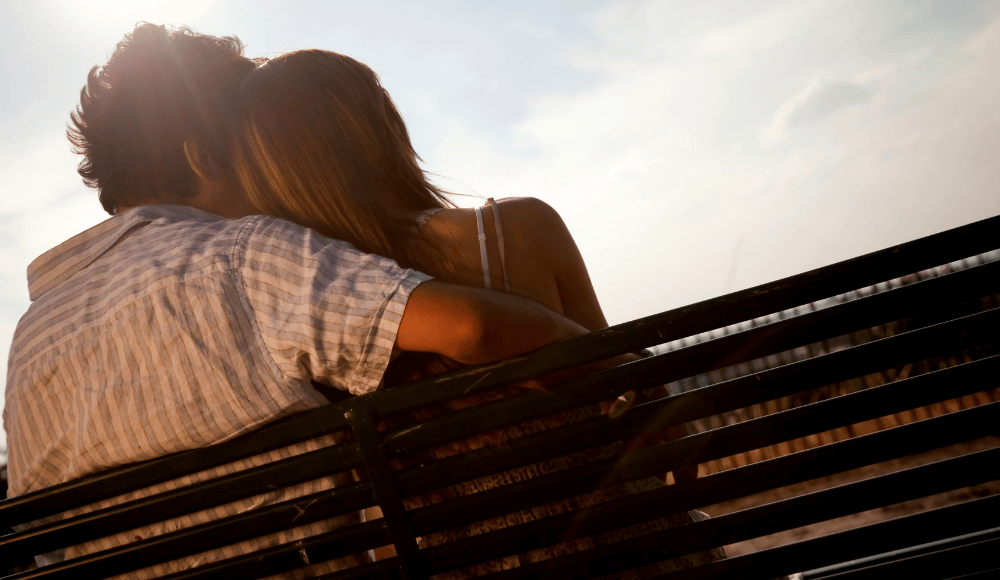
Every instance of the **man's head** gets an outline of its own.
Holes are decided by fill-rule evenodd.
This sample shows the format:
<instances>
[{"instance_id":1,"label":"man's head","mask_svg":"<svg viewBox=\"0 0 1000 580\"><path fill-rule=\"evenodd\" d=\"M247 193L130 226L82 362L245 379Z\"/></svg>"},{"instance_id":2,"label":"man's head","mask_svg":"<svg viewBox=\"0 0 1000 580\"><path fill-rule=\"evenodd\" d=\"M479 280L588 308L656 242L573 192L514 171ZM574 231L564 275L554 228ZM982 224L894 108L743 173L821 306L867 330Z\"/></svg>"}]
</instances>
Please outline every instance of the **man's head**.
<instances>
[{"instance_id":1,"label":"man's head","mask_svg":"<svg viewBox=\"0 0 1000 580\"><path fill-rule=\"evenodd\" d=\"M107 63L91 69L76 112L72 114L68 136L76 151L85 156L78 169L86 184L99 190L99 198L105 210L112 214L119 208L149 203L183 203L197 194L206 176L199 168L208 172L229 170L226 149L228 104L239 82L258 63L242 56L243 45L237 38L200 35L184 27L174 29L141 22L118 45Z\"/></svg>"}]
</instances>

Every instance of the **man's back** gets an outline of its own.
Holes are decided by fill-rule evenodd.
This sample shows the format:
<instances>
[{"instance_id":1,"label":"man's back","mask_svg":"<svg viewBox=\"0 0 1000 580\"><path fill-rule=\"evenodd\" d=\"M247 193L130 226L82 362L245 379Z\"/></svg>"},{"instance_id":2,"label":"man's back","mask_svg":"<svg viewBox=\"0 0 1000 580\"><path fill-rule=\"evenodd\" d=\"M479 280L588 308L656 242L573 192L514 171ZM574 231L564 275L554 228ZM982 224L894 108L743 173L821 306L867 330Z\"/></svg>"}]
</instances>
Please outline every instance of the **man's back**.
<instances>
[{"instance_id":1,"label":"man's back","mask_svg":"<svg viewBox=\"0 0 1000 580\"><path fill-rule=\"evenodd\" d=\"M409 292L428 277L283 221L259 216L230 221L184 206L145 206L118 216L70 240L36 260L28 270L32 304L17 327L10 355L4 421L10 440L11 497L102 470L223 441L281 417L326 403L309 384L315 378L358 395L376 388L389 358ZM67 556L109 547L341 484L329 478L239 502L216 510L125 533L68 551ZM172 570L346 525L348 517L179 562ZM229 472L334 443L329 437L211 471Z\"/></svg>"}]
</instances>

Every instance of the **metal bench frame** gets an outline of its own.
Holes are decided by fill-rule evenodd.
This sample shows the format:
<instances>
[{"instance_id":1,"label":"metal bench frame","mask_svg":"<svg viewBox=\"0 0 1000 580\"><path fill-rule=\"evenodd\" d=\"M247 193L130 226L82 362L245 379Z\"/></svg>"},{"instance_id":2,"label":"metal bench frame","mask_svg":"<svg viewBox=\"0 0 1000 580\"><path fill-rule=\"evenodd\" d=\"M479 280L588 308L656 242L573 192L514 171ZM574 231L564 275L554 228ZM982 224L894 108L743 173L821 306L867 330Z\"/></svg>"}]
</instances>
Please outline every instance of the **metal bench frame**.
<instances>
[{"instance_id":1,"label":"metal bench frame","mask_svg":"<svg viewBox=\"0 0 1000 580\"><path fill-rule=\"evenodd\" d=\"M578 450L590 448L931 357L994 348L1000 341L1000 308L956 315L955 305L1000 293L1000 262L989 263L733 333L567 382L548 392L519 395L382 434L375 428L380 418L780 312L1000 247L999 216L812 271L613 327L546 347L529 356L427 379L395 389L352 398L281 421L233 441L95 475L0 502L0 526L9 527L287 445L341 431L353 432L352 441L180 489L0 538L0 562L16 554L41 553L341 471L364 467L370 477L360 482L8 578L85 578L109 575L379 504L384 518L175 575L170 578L255 578L301 566L298 551L307 550L313 563L392 543L399 556L327 576L331 578L420 578L563 541L570 520L578 537L961 442L999 434L1000 403L993 403L768 460L589 508L583 513L562 514L425 549L418 548L418 536L680 468L1000 386L1000 355L988 354L964 364L707 431L610 459L406 512L400 498ZM667 574L663 578L769 578L810 569L805 578L865 578L918 570L926 577L944 578L998 568L1000 496L992 496ZM991 449L812 493L493 574L491 578L590 577L1000 478L1000 449ZM512 425L765 356L917 314L929 316L936 322L892 337L724 381L637 406L615 419L602 416L516 440L507 445L393 472L390 458L480 432Z\"/></svg>"}]
</instances>

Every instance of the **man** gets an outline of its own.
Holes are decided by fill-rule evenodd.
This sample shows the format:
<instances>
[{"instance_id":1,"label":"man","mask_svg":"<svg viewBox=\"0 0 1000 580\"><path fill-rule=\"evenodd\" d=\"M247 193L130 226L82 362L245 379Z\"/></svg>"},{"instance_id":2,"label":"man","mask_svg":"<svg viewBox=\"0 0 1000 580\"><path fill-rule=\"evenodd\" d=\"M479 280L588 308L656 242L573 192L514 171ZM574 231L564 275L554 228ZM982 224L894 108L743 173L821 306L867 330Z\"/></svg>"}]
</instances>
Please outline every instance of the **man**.
<instances>
[{"instance_id":1,"label":"man","mask_svg":"<svg viewBox=\"0 0 1000 580\"><path fill-rule=\"evenodd\" d=\"M118 466L221 442L281 418L328 402L311 384L316 380L357 396L376 389L395 349L434 352L471 364L503 359L585 331L578 325L530 301L511 295L446 284L277 218L254 216L228 177L225 145L227 101L242 77L254 68L237 39L198 35L188 30L141 24L120 43L106 65L92 69L68 134L84 158L79 171L88 185L98 189L102 205L113 217L40 256L28 268L31 305L15 331L8 370L4 424L8 434L11 497ZM39 558L45 564L142 539L345 483L332 477L120 534ZM136 578L161 575L347 525L356 520L345 516L151 567ZM184 478L180 482L199 480L336 443L329 436ZM316 574L358 563L359 555L312 567ZM136 493L73 513L100 508L143 495ZM164 483L151 490L157 492L176 486Z\"/></svg>"}]
</instances>

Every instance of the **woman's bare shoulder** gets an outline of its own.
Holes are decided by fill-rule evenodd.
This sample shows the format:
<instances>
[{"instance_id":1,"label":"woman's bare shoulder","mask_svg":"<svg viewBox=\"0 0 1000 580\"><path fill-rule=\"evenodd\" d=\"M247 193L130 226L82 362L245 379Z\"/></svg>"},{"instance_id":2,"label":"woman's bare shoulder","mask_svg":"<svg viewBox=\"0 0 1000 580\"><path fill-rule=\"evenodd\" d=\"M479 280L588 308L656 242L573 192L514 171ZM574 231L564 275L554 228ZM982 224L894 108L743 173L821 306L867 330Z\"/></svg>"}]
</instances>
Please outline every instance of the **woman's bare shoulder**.
<instances>
[{"instance_id":1,"label":"woman's bare shoulder","mask_svg":"<svg viewBox=\"0 0 1000 580\"><path fill-rule=\"evenodd\" d=\"M544 201L533 197L512 197L496 200L499 207L503 230L517 231L541 233L536 229L546 226L562 226L562 221L557 211ZM428 226L442 228L441 234L448 232L454 236L476 235L477 228L474 208L447 208L434 213L428 221ZM487 210L483 212L486 222L492 222L493 216L491 211Z\"/></svg>"},{"instance_id":2,"label":"woman's bare shoulder","mask_svg":"<svg viewBox=\"0 0 1000 580\"><path fill-rule=\"evenodd\" d=\"M540 199L532 197L508 197L495 200L503 213L512 212L520 217L530 217L534 216L545 217L558 217L556 210ZM433 219L438 219L448 222L468 219L474 215L475 207L451 207L434 211L431 215ZM486 208L488 203L482 203L480 207Z\"/></svg>"},{"instance_id":3,"label":"woman's bare shoulder","mask_svg":"<svg viewBox=\"0 0 1000 580\"><path fill-rule=\"evenodd\" d=\"M505 237L518 238L525 247L532 248L535 253L544 252L544 249L564 245L569 233L559 213L547 203L535 197L518 197L498 200Z\"/></svg>"},{"instance_id":4,"label":"woman's bare shoulder","mask_svg":"<svg viewBox=\"0 0 1000 580\"><path fill-rule=\"evenodd\" d=\"M521 255L526 256L534 263L536 278L550 276L553 281L553 292L555 297L551 302L559 305L558 311L587 328L593 330L606 327L607 323L592 285L585 263L573 237L559 213L547 203L537 198L512 198L499 201L505 236L516 240L513 245L520 248ZM508 229L511 235L507 236Z\"/></svg>"},{"instance_id":5,"label":"woman's bare shoulder","mask_svg":"<svg viewBox=\"0 0 1000 580\"><path fill-rule=\"evenodd\" d=\"M447 239L454 240L468 236L470 227L475 229L475 223L474 210L470 208L446 208L432 213L423 225L423 230L427 233Z\"/></svg>"},{"instance_id":6,"label":"woman's bare shoulder","mask_svg":"<svg viewBox=\"0 0 1000 580\"><path fill-rule=\"evenodd\" d=\"M501 210L502 219L505 219L509 213L512 219L523 220L532 224L544 222L562 221L557 211L548 204L540 199L532 197L513 197L496 200Z\"/></svg>"},{"instance_id":7,"label":"woman's bare shoulder","mask_svg":"<svg viewBox=\"0 0 1000 580\"><path fill-rule=\"evenodd\" d=\"M518 260L533 259L547 260L556 252L560 251L572 238L557 211L544 201L533 197L511 197L497 200L504 240L508 251L522 253ZM470 252L469 247L478 251L478 228L474 208L448 208L435 213L425 226L427 232ZM494 213L486 208L482 213L487 237L492 240L494 229Z\"/></svg>"}]
</instances>

